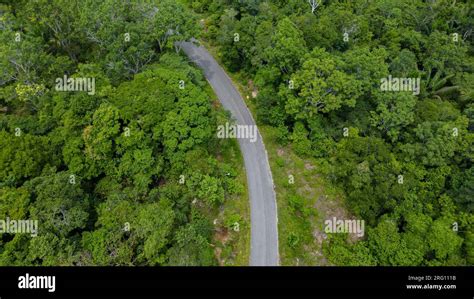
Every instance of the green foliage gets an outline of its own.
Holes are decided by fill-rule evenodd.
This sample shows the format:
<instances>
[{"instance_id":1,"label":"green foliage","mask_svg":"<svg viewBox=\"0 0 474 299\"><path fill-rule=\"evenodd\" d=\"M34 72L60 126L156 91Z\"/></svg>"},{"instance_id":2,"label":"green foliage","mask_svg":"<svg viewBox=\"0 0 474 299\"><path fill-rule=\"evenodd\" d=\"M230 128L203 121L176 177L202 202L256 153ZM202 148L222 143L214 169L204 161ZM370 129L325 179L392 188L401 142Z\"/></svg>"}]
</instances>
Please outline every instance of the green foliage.
<instances>
[{"instance_id":1,"label":"green foliage","mask_svg":"<svg viewBox=\"0 0 474 299\"><path fill-rule=\"evenodd\" d=\"M43 167L50 165L55 165L57 159L49 144L48 138L41 136L36 136L28 134L24 132L18 136L13 133L2 131L0 133L0 145L1 149L0 156L0 163L1 167L0 176L0 181L4 184L21 184L26 179L40 175Z\"/></svg>"},{"instance_id":2,"label":"green foliage","mask_svg":"<svg viewBox=\"0 0 474 299\"><path fill-rule=\"evenodd\" d=\"M41 225L41 232L50 232L61 237L66 237L85 228L89 217L88 210L89 202L88 197L83 191L78 183L74 184L70 184L70 178L68 174L59 172L52 175L36 177L25 184L31 191L31 197L36 199L29 207L30 213L30 218L38 220Z\"/></svg>"},{"instance_id":3,"label":"green foliage","mask_svg":"<svg viewBox=\"0 0 474 299\"><path fill-rule=\"evenodd\" d=\"M214 158L221 154L219 146L228 146L214 137L219 110L212 106L212 96L201 73L184 59L177 42L199 37L200 31L193 13L177 1L47 1L13 1L0 7L0 182L0 218L38 220L38 235L4 234L0 241L0 265L216 265L216 255L211 245L213 234L212 220L227 197L245 193L236 169L235 159L221 163ZM57 78L94 78L95 94L83 92L63 92L55 89ZM176 184L181 174L186 178L186 184ZM205 204L194 205L193 198L201 199Z\"/></svg>"},{"instance_id":4,"label":"green foliage","mask_svg":"<svg viewBox=\"0 0 474 299\"><path fill-rule=\"evenodd\" d=\"M305 43L299 30L292 22L289 18L285 18L278 22L275 33L272 37L272 47L267 48L269 60L270 64L277 66L283 73L291 73L295 68L299 66L300 59L305 53Z\"/></svg>"},{"instance_id":5,"label":"green foliage","mask_svg":"<svg viewBox=\"0 0 474 299\"><path fill-rule=\"evenodd\" d=\"M296 153L302 156L309 155L311 152L311 143L309 139L308 138L308 131L307 131L302 123L296 123L291 138L292 143L293 141L293 146Z\"/></svg>"},{"instance_id":6,"label":"green foliage","mask_svg":"<svg viewBox=\"0 0 474 299\"><path fill-rule=\"evenodd\" d=\"M206 175L202 179L199 185L199 188L196 194L202 199L210 204L218 204L224 202L224 191L220 184L218 179Z\"/></svg>"},{"instance_id":7,"label":"green foliage","mask_svg":"<svg viewBox=\"0 0 474 299\"><path fill-rule=\"evenodd\" d=\"M318 158L322 165L330 165L325 177L343 190L350 213L366 221L368 232L362 241L349 240L344 236L331 237L325 243L325 252L330 262L340 265L472 265L472 223L465 219L462 231L452 232L452 223L472 216L473 208L472 171L474 135L473 53L472 10L469 1L440 1L434 2L404 0L390 1L320 1L320 6L313 12L306 1L261 1L259 6L252 6L249 1L234 1L230 10L225 2L215 1L206 10L206 27L216 33L207 35L218 48L229 70L240 72L240 77L252 79L258 93L255 103L257 121L279 129L280 135L275 139L284 145L290 141L290 148L303 158ZM293 255L298 247L310 246L315 240L306 241L302 236L312 230L309 226L304 233L288 226L293 222L284 219L283 256L299 257ZM381 90L381 80L389 77L420 79L419 90L399 92ZM285 201L304 224L312 215L300 213L301 199L290 189L285 191ZM241 33L242 43L232 42L233 32ZM278 158L274 163L282 169L288 166L283 159Z\"/></svg>"},{"instance_id":8,"label":"green foliage","mask_svg":"<svg viewBox=\"0 0 474 299\"><path fill-rule=\"evenodd\" d=\"M342 63L338 58L334 59L330 54L319 48L315 48L307 58L300 69L292 78L294 82L297 96L289 95L286 109L289 114L301 119L311 118L315 113L327 113L345 106L354 107L357 99L361 92L360 83L354 77L338 70L342 67Z\"/></svg>"},{"instance_id":9,"label":"green foliage","mask_svg":"<svg viewBox=\"0 0 474 299\"><path fill-rule=\"evenodd\" d=\"M176 245L171 248L168 253L169 259L169 265L192 266L202 265L205 266L213 266L215 263L212 249L206 237L200 234L192 224L188 224L188 225L179 229L175 235Z\"/></svg>"}]
</instances>

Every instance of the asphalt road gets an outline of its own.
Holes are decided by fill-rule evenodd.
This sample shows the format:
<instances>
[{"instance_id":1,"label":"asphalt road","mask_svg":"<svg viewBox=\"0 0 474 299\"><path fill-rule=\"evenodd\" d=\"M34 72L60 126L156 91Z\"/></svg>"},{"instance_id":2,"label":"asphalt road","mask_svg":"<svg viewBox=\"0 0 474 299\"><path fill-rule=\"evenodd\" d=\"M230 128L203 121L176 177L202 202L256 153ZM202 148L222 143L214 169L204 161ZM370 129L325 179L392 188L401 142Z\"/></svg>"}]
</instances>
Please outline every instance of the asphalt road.
<instances>
[{"instance_id":1,"label":"asphalt road","mask_svg":"<svg viewBox=\"0 0 474 299\"><path fill-rule=\"evenodd\" d=\"M265 147L259 131L257 141L253 143L248 139L238 139L244 159L247 177L251 211L251 239L250 266L279 266L277 220L277 208L272 176ZM205 76L225 109L230 111L238 125L256 125L254 120L244 101L228 76L206 49L189 42L181 43L182 48L188 57L202 69Z\"/></svg>"}]
</instances>

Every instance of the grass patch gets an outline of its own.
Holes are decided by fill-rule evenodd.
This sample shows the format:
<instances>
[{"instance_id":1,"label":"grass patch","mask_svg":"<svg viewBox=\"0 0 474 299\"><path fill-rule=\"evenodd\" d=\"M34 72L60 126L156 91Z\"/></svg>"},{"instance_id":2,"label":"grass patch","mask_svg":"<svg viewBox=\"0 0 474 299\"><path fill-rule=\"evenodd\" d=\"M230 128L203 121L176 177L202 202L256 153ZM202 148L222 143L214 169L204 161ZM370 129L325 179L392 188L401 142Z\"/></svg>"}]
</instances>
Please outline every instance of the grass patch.
<instances>
[{"instance_id":1,"label":"grass patch","mask_svg":"<svg viewBox=\"0 0 474 299\"><path fill-rule=\"evenodd\" d=\"M231 142L230 146L225 147L221 152L222 156L222 160L231 165L236 174L236 179L241 190L238 194L234 194L227 199L221 207L216 218L215 232L214 239L216 256L221 265L240 266L246 266L249 264L250 248L250 206L247 187L247 182L243 158L237 141L233 139L229 139L224 142Z\"/></svg>"},{"instance_id":2,"label":"grass patch","mask_svg":"<svg viewBox=\"0 0 474 299\"><path fill-rule=\"evenodd\" d=\"M226 139L221 141L221 145L216 150L218 163L225 163L229 168L231 180L238 191L228 196L220 206L207 211L207 216L214 224L214 233L212 241L212 245L219 265L234 266L245 266L249 265L250 255L250 204L248 194L246 174L243 157L241 153L239 145L236 139ZM218 108L220 105L216 95L209 84L204 88L213 101L213 106L218 112L219 117L221 120L227 120L227 115L222 108Z\"/></svg>"}]
</instances>

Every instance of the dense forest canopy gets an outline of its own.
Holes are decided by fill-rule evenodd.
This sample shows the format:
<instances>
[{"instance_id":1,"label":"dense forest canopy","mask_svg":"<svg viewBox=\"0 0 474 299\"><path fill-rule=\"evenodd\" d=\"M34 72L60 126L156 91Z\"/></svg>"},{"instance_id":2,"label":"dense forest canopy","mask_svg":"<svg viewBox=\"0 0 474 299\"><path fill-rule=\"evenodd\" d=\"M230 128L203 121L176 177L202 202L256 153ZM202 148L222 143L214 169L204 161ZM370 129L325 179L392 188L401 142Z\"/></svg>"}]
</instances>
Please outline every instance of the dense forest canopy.
<instances>
[{"instance_id":1,"label":"dense forest canopy","mask_svg":"<svg viewBox=\"0 0 474 299\"><path fill-rule=\"evenodd\" d=\"M474 13L472 1L447 1L378 0L374 1L284 0L279 1L249 0L187 0L188 4L206 19L204 37L218 47L220 57L230 71L238 72L253 80L258 91L256 105L258 122L279 128L280 143L290 145L301 156L314 157L328 162L333 167L327 175L333 183L344 188L347 206L359 218L364 219L369 227L364 239L355 243L345 241L345 237L333 236L326 241L325 252L332 263L342 265L474 265L474 100ZM415 89L382 86L382 81L394 78L414 79L409 85Z\"/></svg>"},{"instance_id":2,"label":"dense forest canopy","mask_svg":"<svg viewBox=\"0 0 474 299\"><path fill-rule=\"evenodd\" d=\"M21 1L13 0L0 4L0 219L36 219L39 223L38 236L5 233L0 236L0 265L216 265L217 261L212 245L214 231L213 216L223 202L232 196L243 193L244 188L236 178L235 162L218 159L222 152L237 150L229 141L218 140L214 134L219 120L227 119L227 115L212 105L212 95L201 73L188 64L175 42L199 36L198 23L188 8L172 0L142 1L82 1L60 0ZM75 82L81 78L93 79L94 90L71 92L67 77ZM67 88L58 90L57 85L63 77Z\"/></svg>"},{"instance_id":3,"label":"dense forest canopy","mask_svg":"<svg viewBox=\"0 0 474 299\"><path fill-rule=\"evenodd\" d=\"M344 191L344 201L351 214L366 222L366 234L356 242L345 234L331 235L324 242L324 254L332 265L474 265L474 11L472 1L344 0L152 0L142 1L2 0L0 10L0 219L36 219L39 223L38 236L5 233L0 236L0 265L223 265L215 249L216 225L226 229L247 216L222 209L232 199L246 197L239 175L241 159L235 143L216 138L216 127L230 118L213 100L213 95L203 77L181 54L178 41L200 38L216 47L218 57L228 70L254 82L257 123L275 128L279 144L290 146L298 156L317 159L329 167L320 171L331 183ZM305 248L297 231L284 241L294 248ZM304 199L295 195L288 199L293 210L301 209ZM233 262L235 248L225 248L219 252ZM302 211L296 215L304 220L318 211Z\"/></svg>"}]
</instances>

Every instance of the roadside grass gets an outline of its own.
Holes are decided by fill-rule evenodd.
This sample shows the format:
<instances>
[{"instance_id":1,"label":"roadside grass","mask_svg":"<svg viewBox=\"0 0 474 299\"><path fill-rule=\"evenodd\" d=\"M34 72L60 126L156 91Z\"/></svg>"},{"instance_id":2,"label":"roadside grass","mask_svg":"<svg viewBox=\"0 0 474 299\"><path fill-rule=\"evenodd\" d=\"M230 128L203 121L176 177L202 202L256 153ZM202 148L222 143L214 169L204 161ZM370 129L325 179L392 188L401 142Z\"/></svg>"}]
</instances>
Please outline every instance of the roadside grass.
<instances>
[{"instance_id":1,"label":"roadside grass","mask_svg":"<svg viewBox=\"0 0 474 299\"><path fill-rule=\"evenodd\" d=\"M231 165L232 169L237 173L235 179L243 189L238 194L234 194L229 197L220 208L217 218L217 224L214 237L216 257L221 265L238 266L246 266L249 264L250 250L250 206L247 187L247 182L245 168L243 158L238 143L235 139L229 139L224 142L230 142L229 146L223 148L221 152L222 160Z\"/></svg>"},{"instance_id":2,"label":"roadside grass","mask_svg":"<svg viewBox=\"0 0 474 299\"><path fill-rule=\"evenodd\" d=\"M279 224L279 245L281 265L325 265L329 264L322 254L322 245L325 239L324 228L324 220L338 214L345 214L341 199L341 193L336 189L332 188L324 174L329 167L322 161L311 158L305 159L296 155L290 146L282 146L277 141L278 130L269 126L258 126L265 141L266 148L269 156L277 197Z\"/></svg>"},{"instance_id":3,"label":"roadside grass","mask_svg":"<svg viewBox=\"0 0 474 299\"><path fill-rule=\"evenodd\" d=\"M237 139L224 139L219 141L219 146L215 149L217 161L230 167L232 180L236 183L238 192L227 196L223 204L216 208L209 210L208 208L203 211L214 224L214 232L212 242L216 258L219 264L223 266L248 266L250 258L250 205L247 187L247 180L244 162ZM227 119L227 113L221 108L218 100L210 85L206 85L205 89L207 93L212 100L212 104L218 113L218 123ZM219 165L219 169L223 169L222 165Z\"/></svg>"}]
</instances>

